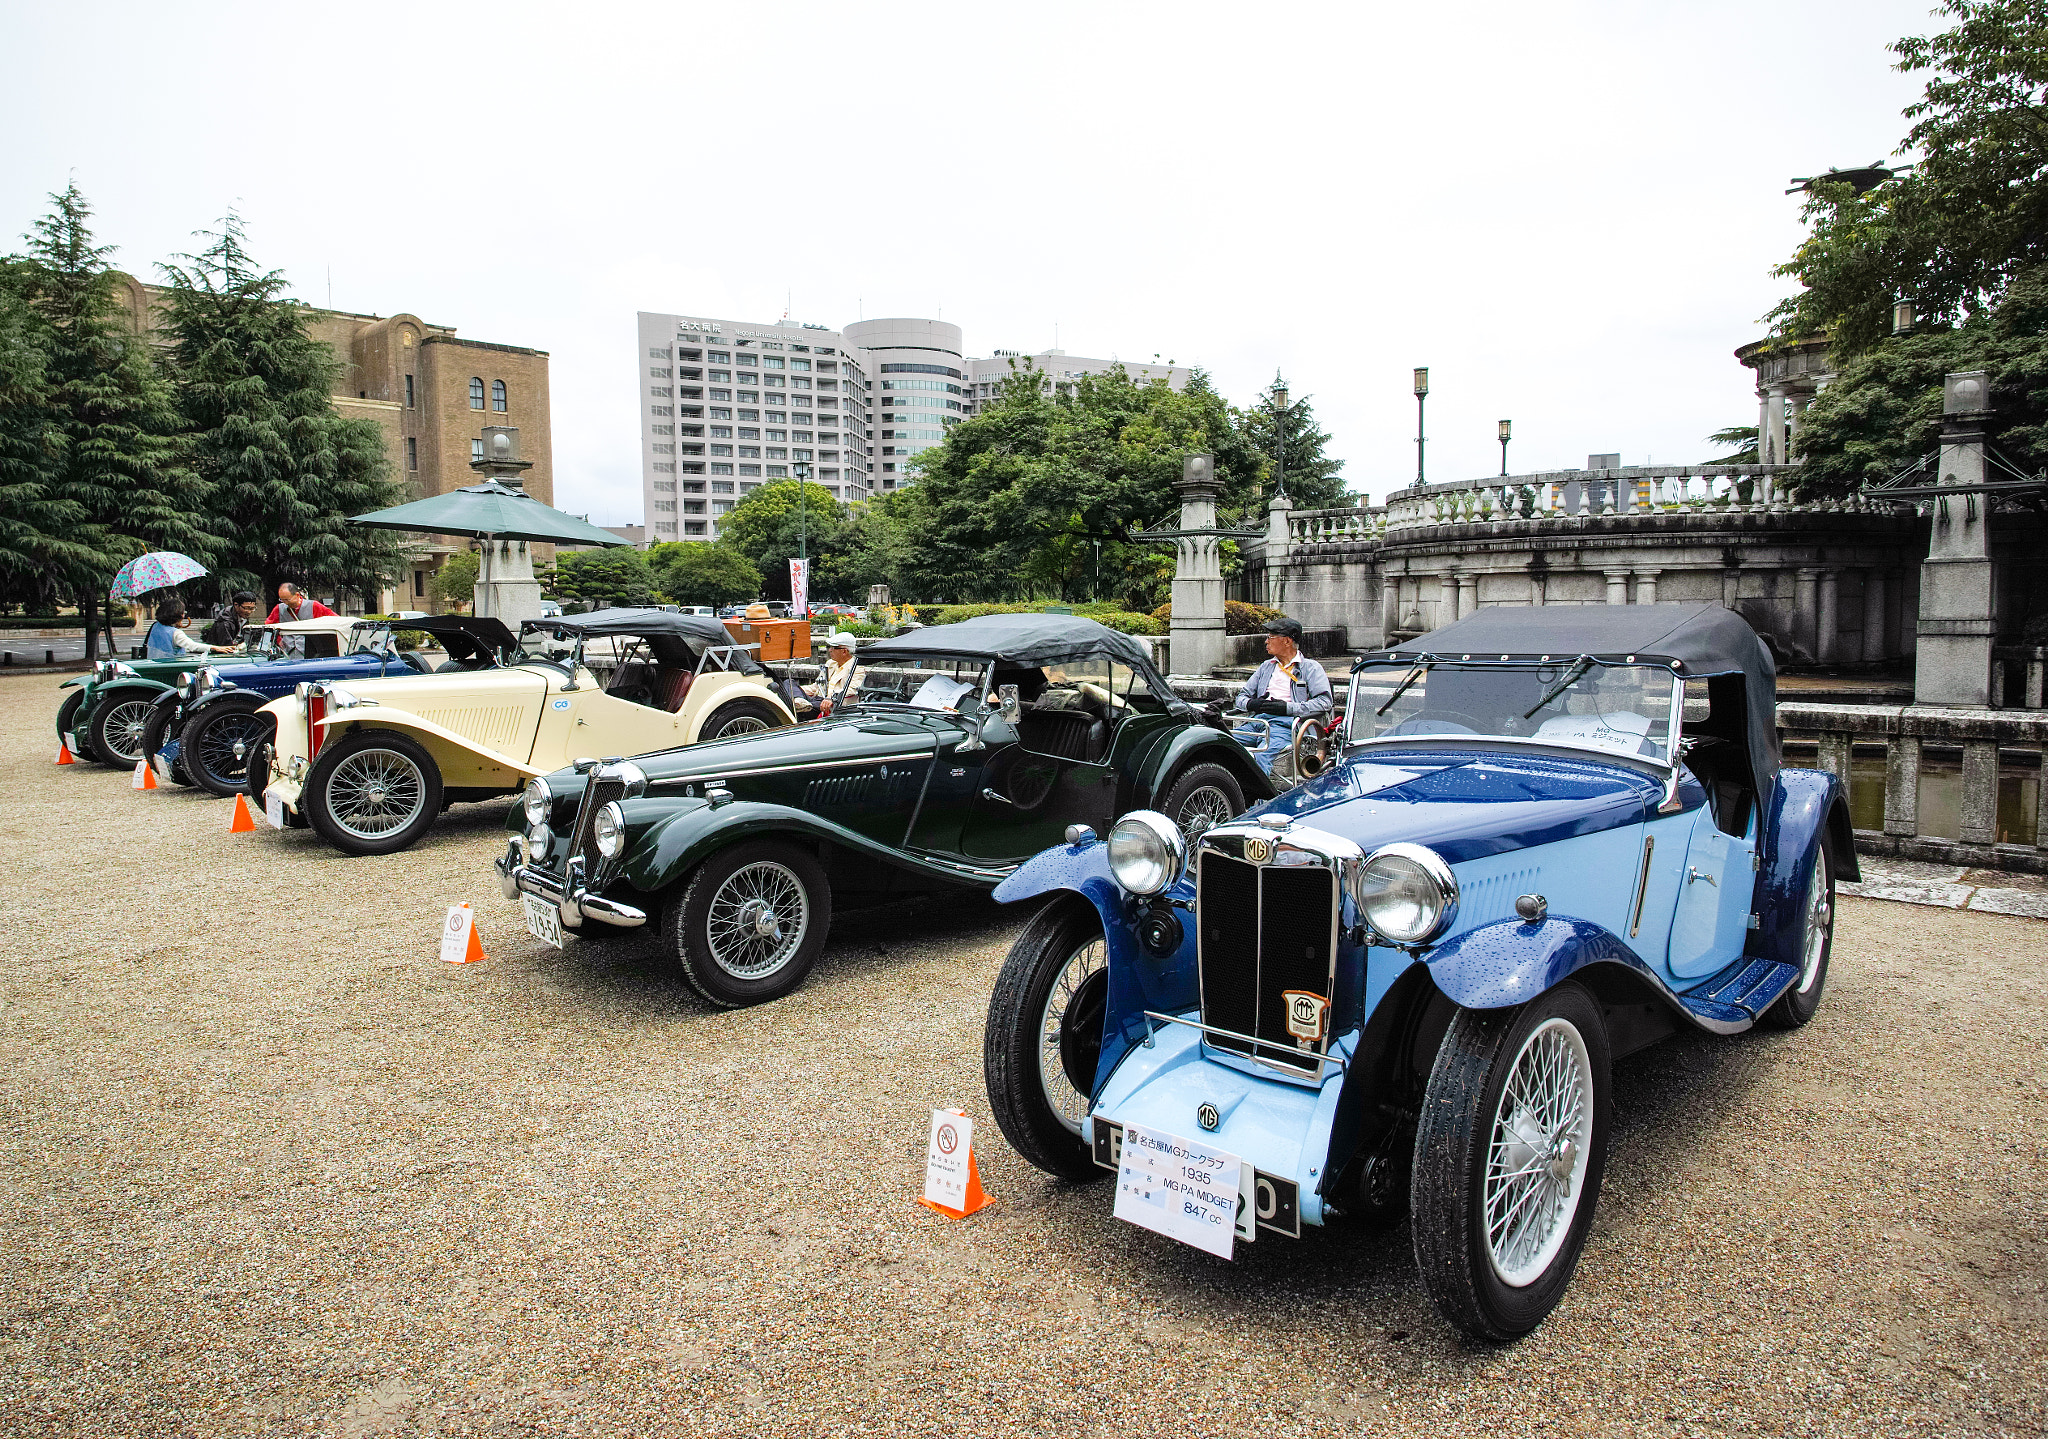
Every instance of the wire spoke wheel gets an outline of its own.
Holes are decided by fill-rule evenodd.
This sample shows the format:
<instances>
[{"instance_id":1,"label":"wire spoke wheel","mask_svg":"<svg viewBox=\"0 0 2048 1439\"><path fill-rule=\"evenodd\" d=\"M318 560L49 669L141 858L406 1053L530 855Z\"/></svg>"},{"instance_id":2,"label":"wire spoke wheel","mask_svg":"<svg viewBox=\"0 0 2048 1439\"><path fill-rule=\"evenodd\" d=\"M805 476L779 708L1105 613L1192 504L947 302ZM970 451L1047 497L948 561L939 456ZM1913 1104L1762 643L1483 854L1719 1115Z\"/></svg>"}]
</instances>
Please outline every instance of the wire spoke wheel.
<instances>
[{"instance_id":1,"label":"wire spoke wheel","mask_svg":"<svg viewBox=\"0 0 2048 1439\"><path fill-rule=\"evenodd\" d=\"M734 871L713 893L706 918L706 942L712 959L725 973L737 979L756 980L771 976L788 964L803 945L810 921L810 901L804 885L792 868L773 860L757 860Z\"/></svg>"},{"instance_id":2,"label":"wire spoke wheel","mask_svg":"<svg viewBox=\"0 0 2048 1439\"><path fill-rule=\"evenodd\" d=\"M737 717L724 723L711 738L718 739L733 737L740 735L767 731L770 727L767 722L756 716L750 714Z\"/></svg>"},{"instance_id":3,"label":"wire spoke wheel","mask_svg":"<svg viewBox=\"0 0 2048 1439\"><path fill-rule=\"evenodd\" d=\"M1107 989L1106 944L1098 934L1073 951L1052 981L1040 1018L1038 1030L1038 1071L1044 1094L1055 1119L1078 1137L1088 1110L1100 1044L1101 1024Z\"/></svg>"},{"instance_id":4,"label":"wire spoke wheel","mask_svg":"<svg viewBox=\"0 0 2048 1439\"><path fill-rule=\"evenodd\" d=\"M406 755L380 748L361 748L339 760L327 780L326 790L328 814L337 827L357 839L377 840L405 827L417 818L425 801L426 787L420 768Z\"/></svg>"},{"instance_id":5,"label":"wire spoke wheel","mask_svg":"<svg viewBox=\"0 0 2048 1439\"><path fill-rule=\"evenodd\" d=\"M1833 916L1833 887L1828 855L1824 847L1817 857L1815 870L1809 882L1805 911L1801 968L1796 988L1800 995L1810 995L1819 979L1828 950Z\"/></svg>"},{"instance_id":6,"label":"wire spoke wheel","mask_svg":"<svg viewBox=\"0 0 2048 1439\"><path fill-rule=\"evenodd\" d=\"M1487 1251L1496 1275L1509 1286L1525 1287L1544 1274L1562 1247L1576 1213L1590 1150L1592 1101L1591 1062L1583 1037L1567 1019L1552 1017L1532 1032L1518 1053L1494 1116L1484 1179L1483 1199Z\"/></svg>"},{"instance_id":7,"label":"wire spoke wheel","mask_svg":"<svg viewBox=\"0 0 2048 1439\"><path fill-rule=\"evenodd\" d=\"M121 763L132 764L143 759L143 733L154 706L147 700L123 700L109 708L100 724L102 743Z\"/></svg>"},{"instance_id":8,"label":"wire spoke wheel","mask_svg":"<svg viewBox=\"0 0 2048 1439\"><path fill-rule=\"evenodd\" d=\"M211 722L197 735L193 753L183 757L188 765L201 770L224 785L230 786L245 774L249 756L254 752L258 740L267 736L270 725L255 712L226 715Z\"/></svg>"},{"instance_id":9,"label":"wire spoke wheel","mask_svg":"<svg viewBox=\"0 0 2048 1439\"><path fill-rule=\"evenodd\" d=\"M1177 827L1191 840L1207 829L1230 820L1237 813L1231 797L1218 786L1204 785L1193 790L1186 796L1174 818Z\"/></svg>"}]
</instances>

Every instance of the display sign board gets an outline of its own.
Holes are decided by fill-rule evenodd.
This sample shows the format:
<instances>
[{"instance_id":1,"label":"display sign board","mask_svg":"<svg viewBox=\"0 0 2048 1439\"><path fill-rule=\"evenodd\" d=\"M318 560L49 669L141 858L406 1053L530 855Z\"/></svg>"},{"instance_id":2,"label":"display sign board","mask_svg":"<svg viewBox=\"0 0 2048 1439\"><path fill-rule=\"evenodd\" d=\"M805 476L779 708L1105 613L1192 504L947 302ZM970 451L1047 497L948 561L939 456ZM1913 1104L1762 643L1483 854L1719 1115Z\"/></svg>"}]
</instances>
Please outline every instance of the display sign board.
<instances>
[{"instance_id":1,"label":"display sign board","mask_svg":"<svg viewBox=\"0 0 2048 1439\"><path fill-rule=\"evenodd\" d=\"M1235 1155L1193 1140L1127 1123L1122 1138L1114 1216L1227 1259L1232 1257L1242 1217L1252 1213L1253 1167ZM1243 1225L1246 1238L1252 1231L1250 1224Z\"/></svg>"}]
</instances>

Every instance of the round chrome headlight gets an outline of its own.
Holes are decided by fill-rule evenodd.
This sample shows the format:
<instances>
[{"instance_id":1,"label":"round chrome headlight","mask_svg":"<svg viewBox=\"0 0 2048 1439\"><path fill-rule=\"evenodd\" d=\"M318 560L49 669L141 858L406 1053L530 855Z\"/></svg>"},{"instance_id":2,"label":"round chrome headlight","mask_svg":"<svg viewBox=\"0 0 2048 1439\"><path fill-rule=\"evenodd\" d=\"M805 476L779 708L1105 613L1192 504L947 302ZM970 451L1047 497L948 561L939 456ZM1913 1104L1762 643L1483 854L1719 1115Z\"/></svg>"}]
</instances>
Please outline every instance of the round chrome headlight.
<instances>
[{"instance_id":1,"label":"round chrome headlight","mask_svg":"<svg viewBox=\"0 0 2048 1439\"><path fill-rule=\"evenodd\" d=\"M533 778L525 789L522 801L524 815L530 825L544 825L549 816L553 800L551 788L543 778Z\"/></svg>"},{"instance_id":2,"label":"round chrome headlight","mask_svg":"<svg viewBox=\"0 0 2048 1439\"><path fill-rule=\"evenodd\" d=\"M1186 858L1186 843L1178 828L1165 815L1141 809L1125 816L1112 827L1107 842L1109 866L1119 885L1132 894L1153 895L1165 889L1182 873Z\"/></svg>"},{"instance_id":3,"label":"round chrome headlight","mask_svg":"<svg viewBox=\"0 0 2048 1439\"><path fill-rule=\"evenodd\" d=\"M1455 918L1460 892L1449 865L1434 851L1416 844L1398 843L1381 848L1353 870L1352 897L1369 926L1381 937L1400 945L1422 944L1440 934Z\"/></svg>"},{"instance_id":4,"label":"round chrome headlight","mask_svg":"<svg viewBox=\"0 0 2048 1439\"><path fill-rule=\"evenodd\" d=\"M625 825L622 811L615 801L601 807L593 821L592 835L600 854L607 859L616 858L623 850L626 838Z\"/></svg>"}]
</instances>

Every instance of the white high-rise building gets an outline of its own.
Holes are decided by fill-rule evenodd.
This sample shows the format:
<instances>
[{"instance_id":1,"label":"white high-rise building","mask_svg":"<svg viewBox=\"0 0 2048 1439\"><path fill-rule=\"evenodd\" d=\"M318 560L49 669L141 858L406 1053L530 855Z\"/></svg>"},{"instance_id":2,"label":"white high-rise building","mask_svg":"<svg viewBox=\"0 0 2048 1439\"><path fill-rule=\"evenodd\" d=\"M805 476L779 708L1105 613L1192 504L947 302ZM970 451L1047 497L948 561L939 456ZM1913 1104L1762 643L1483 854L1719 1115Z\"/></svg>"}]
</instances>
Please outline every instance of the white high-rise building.
<instances>
[{"instance_id":1,"label":"white high-rise building","mask_svg":"<svg viewBox=\"0 0 2048 1439\"><path fill-rule=\"evenodd\" d=\"M1034 367L1053 392L1069 391L1080 375L1105 372L1118 361L1076 358L1056 349L1030 354L1000 350L980 359L965 356L961 327L940 321L910 318L859 321L839 331L788 321L765 323L643 312L638 315L645 521L647 542L714 539L718 517L730 512L743 493L771 480L807 475L845 501L863 500L907 482L906 461L998 396L1013 365ZM1186 387L1190 369L1157 363L1125 366L1135 380L1165 379L1175 390Z\"/></svg>"}]
</instances>

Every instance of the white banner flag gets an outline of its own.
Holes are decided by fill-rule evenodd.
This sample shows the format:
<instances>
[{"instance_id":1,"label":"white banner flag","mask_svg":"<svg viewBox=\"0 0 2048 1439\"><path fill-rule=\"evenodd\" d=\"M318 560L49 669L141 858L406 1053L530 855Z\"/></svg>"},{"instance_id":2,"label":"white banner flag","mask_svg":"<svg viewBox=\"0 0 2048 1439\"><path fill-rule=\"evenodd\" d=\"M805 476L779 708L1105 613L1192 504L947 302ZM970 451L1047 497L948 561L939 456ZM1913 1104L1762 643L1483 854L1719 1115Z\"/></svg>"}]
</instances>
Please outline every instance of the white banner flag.
<instances>
[{"instance_id":1,"label":"white banner flag","mask_svg":"<svg viewBox=\"0 0 2048 1439\"><path fill-rule=\"evenodd\" d=\"M808 617L808 559L791 558L789 562L791 590L791 617L800 619Z\"/></svg>"}]
</instances>

